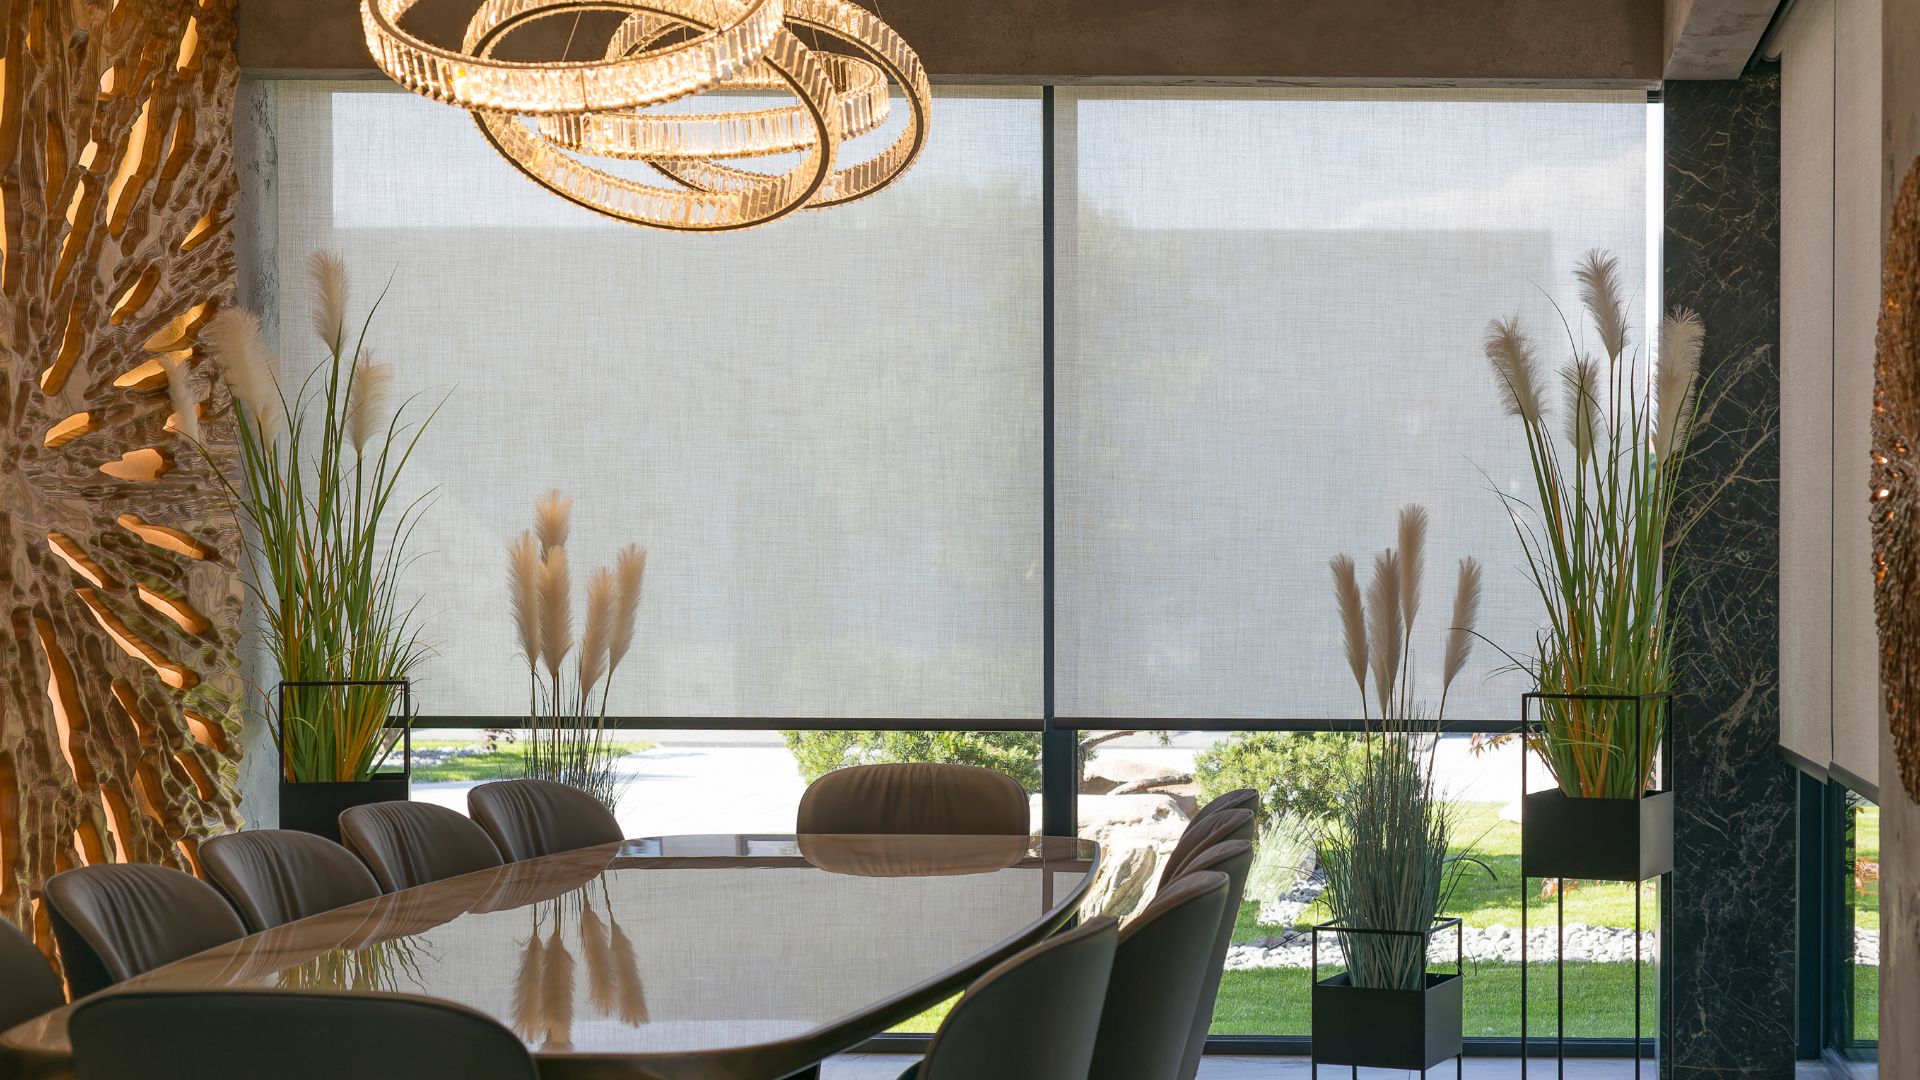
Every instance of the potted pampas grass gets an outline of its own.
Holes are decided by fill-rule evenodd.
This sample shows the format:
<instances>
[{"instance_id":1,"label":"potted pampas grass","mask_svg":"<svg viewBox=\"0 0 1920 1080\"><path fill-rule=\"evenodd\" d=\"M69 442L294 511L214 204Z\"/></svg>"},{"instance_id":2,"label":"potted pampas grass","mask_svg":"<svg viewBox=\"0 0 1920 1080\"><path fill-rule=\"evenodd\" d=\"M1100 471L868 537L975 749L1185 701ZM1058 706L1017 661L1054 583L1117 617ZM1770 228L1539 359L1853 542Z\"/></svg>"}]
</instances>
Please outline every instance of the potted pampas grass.
<instances>
[{"instance_id":1,"label":"potted pampas grass","mask_svg":"<svg viewBox=\"0 0 1920 1080\"><path fill-rule=\"evenodd\" d=\"M1462 1052L1462 972L1443 973L1429 972L1429 946L1434 933L1452 926L1458 936L1459 921L1440 918L1464 864L1475 860L1451 854L1455 819L1435 788L1433 756L1444 723L1446 696L1471 654L1481 594L1481 568L1471 557L1460 560L1450 626L1446 632L1438 706L1431 711L1416 697L1411 657L1421 600L1427 513L1410 505L1399 516L1398 546L1378 554L1363 595L1353 559L1338 555L1331 563L1346 655L1366 720L1364 768L1352 791L1336 810L1317 854L1327 882L1322 898L1333 918L1313 928L1312 1058L1317 1063L1423 1070ZM1335 935L1346 970L1323 980L1318 971L1321 933Z\"/></svg>"},{"instance_id":2,"label":"potted pampas grass","mask_svg":"<svg viewBox=\"0 0 1920 1080\"><path fill-rule=\"evenodd\" d=\"M1677 493L1690 428L1704 328L1696 314L1679 308L1661 321L1658 355L1650 363L1632 346L1616 259L1596 250L1576 267L1585 312L1598 336L1598 356L1570 343L1573 356L1559 371L1562 405L1556 417L1546 404L1536 347L1516 318L1493 321L1484 346L1508 413L1521 421L1537 498L1533 504L1505 494L1529 580L1547 615L1532 655L1512 659L1530 675L1535 689L1525 700L1527 745L1548 765L1558 788L1524 796L1523 868L1532 876L1642 881L1671 868L1672 795L1655 790L1658 752L1665 734L1672 681L1672 639L1666 612L1670 584L1663 565L1668 517Z\"/></svg>"},{"instance_id":3,"label":"potted pampas grass","mask_svg":"<svg viewBox=\"0 0 1920 1080\"><path fill-rule=\"evenodd\" d=\"M425 501L400 496L400 476L430 417L415 425L406 419L407 403L391 403L392 368L373 360L366 344L372 309L356 330L348 324L350 286L343 263L331 253L317 252L308 263L315 299L312 327L327 356L290 394L275 375L280 366L263 339L258 318L246 309L226 309L210 323L204 337L232 394L242 469L237 479L220 476L248 535L249 589L260 608L265 643L280 682L275 706L281 765L281 826L337 838L337 813L354 804L407 798L407 772L380 772L395 743L393 720L410 721L410 677L423 655L413 607L396 592L409 534ZM169 367L170 393L184 425L195 415L186 380Z\"/></svg>"},{"instance_id":4,"label":"potted pampas grass","mask_svg":"<svg viewBox=\"0 0 1920 1080\"><path fill-rule=\"evenodd\" d=\"M631 543L619 551L614 568L598 567L588 579L584 634L576 647L567 545L572 500L554 490L536 504L536 526L509 546L509 591L516 632L529 675L528 721L524 735L524 775L571 785L589 793L612 810L618 801L619 785L615 770L619 749L607 737L605 719L612 678L632 645L646 562L645 550Z\"/></svg>"}]
</instances>

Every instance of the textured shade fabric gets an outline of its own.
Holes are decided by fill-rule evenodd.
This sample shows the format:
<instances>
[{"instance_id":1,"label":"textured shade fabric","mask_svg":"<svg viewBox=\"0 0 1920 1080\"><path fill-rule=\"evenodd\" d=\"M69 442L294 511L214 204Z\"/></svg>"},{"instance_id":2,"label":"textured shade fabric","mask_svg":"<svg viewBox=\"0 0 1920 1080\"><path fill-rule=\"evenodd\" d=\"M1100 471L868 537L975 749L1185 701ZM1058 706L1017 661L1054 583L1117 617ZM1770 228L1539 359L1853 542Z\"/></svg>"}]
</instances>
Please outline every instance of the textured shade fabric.
<instances>
[{"instance_id":1,"label":"textured shade fabric","mask_svg":"<svg viewBox=\"0 0 1920 1080\"><path fill-rule=\"evenodd\" d=\"M60 982L45 958L28 938L9 921L0 920L0 1032L61 1006L65 1001Z\"/></svg>"},{"instance_id":2,"label":"textured shade fabric","mask_svg":"<svg viewBox=\"0 0 1920 1080\"><path fill-rule=\"evenodd\" d=\"M471 818L483 828L507 861L512 862L613 842L623 839L620 826L611 813L590 794L566 785L539 779L522 779L482 784L467 793Z\"/></svg>"},{"instance_id":3,"label":"textured shade fabric","mask_svg":"<svg viewBox=\"0 0 1920 1080\"><path fill-rule=\"evenodd\" d=\"M178 870L149 864L114 864L79 868L56 875L47 882L46 899L69 988L76 999L168 963L242 937L246 931L230 906L212 887Z\"/></svg>"},{"instance_id":4,"label":"textured shade fabric","mask_svg":"<svg viewBox=\"0 0 1920 1080\"><path fill-rule=\"evenodd\" d=\"M207 880L223 893L239 913L249 932L260 932L282 924L380 895L381 889L367 868L341 845L312 834L283 830L252 830L209 838L200 849Z\"/></svg>"},{"instance_id":5,"label":"textured shade fabric","mask_svg":"<svg viewBox=\"0 0 1920 1080\"><path fill-rule=\"evenodd\" d=\"M374 84L277 82L259 86L276 104L250 111L278 158L262 164L265 249L248 258L281 292L268 320L290 378L316 362L303 263L315 248L338 250L353 274L355 319L385 290L369 344L394 370L396 397L444 407L408 465L408 496L434 491L402 588L420 603L432 652L415 678L416 701L426 715L525 716L528 694L504 589L507 544L531 523L534 501L554 487L575 497L570 557L576 584L630 541L649 548L646 587L634 640L606 702L609 715L1004 718L1038 721L1042 705L1041 107L1035 90L940 90L925 154L900 182L870 199L733 235L672 236L601 219L529 184L444 106ZM859 141L888 138L907 111L897 103L888 127Z\"/></svg>"},{"instance_id":6,"label":"textured shade fabric","mask_svg":"<svg viewBox=\"0 0 1920 1080\"><path fill-rule=\"evenodd\" d=\"M1211 951L1226 911L1230 882L1225 874L1208 871L1185 875L1163 891L1123 932L1105 1002L1091 1075L1107 1080L1164 1080L1179 1076L1197 1003L1205 988Z\"/></svg>"},{"instance_id":7,"label":"textured shade fabric","mask_svg":"<svg viewBox=\"0 0 1920 1080\"><path fill-rule=\"evenodd\" d=\"M1101 1007L1116 954L1116 921L1100 916L1032 948L996 968L975 982L943 1021L916 1073L920 1080L1056 1080L1087 1075L1100 1025Z\"/></svg>"},{"instance_id":8,"label":"textured shade fabric","mask_svg":"<svg viewBox=\"0 0 1920 1080\"><path fill-rule=\"evenodd\" d=\"M399 995L225 991L126 992L94 999L76 1009L70 1021L78 1080L316 1080L535 1080L537 1074L525 1047L510 1031L483 1015L446 1002ZM189 1040L182 1037L217 1016L221 1028L217 1039Z\"/></svg>"},{"instance_id":9,"label":"textured shade fabric","mask_svg":"<svg viewBox=\"0 0 1920 1080\"><path fill-rule=\"evenodd\" d=\"M1515 566L1515 536L1500 495L1531 497L1531 479L1520 424L1507 415L1481 349L1488 320L1518 314L1555 367L1598 335L1560 320L1581 310L1572 266L1590 248L1619 256L1636 351L1660 299L1648 276L1649 110L1643 94L1524 91L1394 91L1062 88L1056 92L1058 713L1067 717L1358 719L1360 702L1344 663L1327 559L1344 552L1365 565L1392 541L1395 510L1416 501L1432 511L1425 603L1411 651L1416 698L1436 706L1456 560L1470 554L1488 567L1479 630L1515 655L1533 651L1542 604ZM1450 720L1515 721L1524 684L1494 647L1480 646L1447 699Z\"/></svg>"},{"instance_id":10,"label":"textured shade fabric","mask_svg":"<svg viewBox=\"0 0 1920 1080\"><path fill-rule=\"evenodd\" d=\"M431 803L391 802L357 806L339 815L343 845L363 861L385 893L501 865L503 861L494 843L479 826L455 811Z\"/></svg>"},{"instance_id":11,"label":"textured shade fabric","mask_svg":"<svg viewBox=\"0 0 1920 1080\"><path fill-rule=\"evenodd\" d=\"M1030 821L1027 797L1018 784L1002 774L983 768L956 764L896 763L848 767L829 772L810 785L799 804L796 829L799 833L882 834L1027 835Z\"/></svg>"}]
</instances>

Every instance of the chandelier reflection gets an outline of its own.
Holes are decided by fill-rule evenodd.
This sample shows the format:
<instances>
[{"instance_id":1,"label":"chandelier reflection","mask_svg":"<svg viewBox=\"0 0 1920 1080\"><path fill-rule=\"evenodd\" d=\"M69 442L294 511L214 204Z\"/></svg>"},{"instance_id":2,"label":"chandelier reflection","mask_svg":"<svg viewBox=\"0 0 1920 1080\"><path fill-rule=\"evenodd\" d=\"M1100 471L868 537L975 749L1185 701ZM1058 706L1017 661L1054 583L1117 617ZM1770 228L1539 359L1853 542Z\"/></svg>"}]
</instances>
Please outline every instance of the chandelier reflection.
<instances>
[{"instance_id":1,"label":"chandelier reflection","mask_svg":"<svg viewBox=\"0 0 1920 1080\"><path fill-rule=\"evenodd\" d=\"M835 206L878 192L906 172L924 146L930 115L930 87L916 53L873 12L843 0L484 0L470 19L458 50L432 45L399 26L419 0L361 0L368 49L380 68L409 91L468 110L493 147L530 179L567 200L617 220L667 230L705 232L752 228L799 210ZM596 60L529 60L502 58L502 43L541 21L566 17L564 56L578 51L574 37L588 26L613 27ZM841 153L849 141L879 130L889 118L897 85L909 111L897 134L878 152L848 163ZM640 163L663 181L644 183L608 168L615 162ZM793 103L764 107L768 96L791 98Z\"/></svg>"}]
</instances>

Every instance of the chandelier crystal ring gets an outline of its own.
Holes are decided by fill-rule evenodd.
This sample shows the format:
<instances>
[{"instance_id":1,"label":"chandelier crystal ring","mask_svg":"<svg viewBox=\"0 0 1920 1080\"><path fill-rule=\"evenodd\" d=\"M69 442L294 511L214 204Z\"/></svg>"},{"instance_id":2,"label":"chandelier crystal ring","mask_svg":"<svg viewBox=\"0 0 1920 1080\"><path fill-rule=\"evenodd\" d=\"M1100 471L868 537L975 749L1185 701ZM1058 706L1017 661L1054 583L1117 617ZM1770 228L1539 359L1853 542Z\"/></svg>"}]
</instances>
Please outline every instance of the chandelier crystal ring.
<instances>
[{"instance_id":1,"label":"chandelier crystal ring","mask_svg":"<svg viewBox=\"0 0 1920 1080\"><path fill-rule=\"evenodd\" d=\"M772 220L804 205L830 176L839 138L835 91L825 64L788 31L781 28L761 62L777 73L800 100L816 132L798 164L783 174L752 174L757 182L722 191L678 190L639 183L577 160L538 135L514 114L473 110L475 122L496 149L528 177L563 198L618 220L670 230L707 232L746 228ZM515 0L520 10L474 37L477 54L487 57L509 31L543 16L576 9L664 14L700 27L718 6L699 0L651 0L646 4L598 1L588 4L533 0Z\"/></svg>"}]
</instances>

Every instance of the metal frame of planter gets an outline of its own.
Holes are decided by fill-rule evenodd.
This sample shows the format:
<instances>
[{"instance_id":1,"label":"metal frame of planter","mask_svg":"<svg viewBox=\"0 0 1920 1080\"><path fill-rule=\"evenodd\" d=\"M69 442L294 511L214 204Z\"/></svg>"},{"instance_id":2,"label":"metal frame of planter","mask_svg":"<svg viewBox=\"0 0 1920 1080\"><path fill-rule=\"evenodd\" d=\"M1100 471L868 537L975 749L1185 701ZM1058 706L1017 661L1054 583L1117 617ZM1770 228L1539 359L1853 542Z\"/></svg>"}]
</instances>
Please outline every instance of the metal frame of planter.
<instances>
[{"instance_id":1,"label":"metal frame of planter","mask_svg":"<svg viewBox=\"0 0 1920 1080\"><path fill-rule=\"evenodd\" d=\"M1534 691L1522 695L1521 823L1522 833L1520 916L1520 1076L1525 1080L1529 1066L1528 890L1531 879L1552 877L1556 882L1556 1074L1564 1080L1566 1065L1565 1006L1565 884L1567 880L1614 881L1634 885L1634 980L1633 1077L1640 1080L1643 1060L1643 903L1641 883L1667 877L1673 870L1674 793L1666 775L1672 754L1671 690L1644 694L1552 693ZM1533 737L1542 725L1534 716L1535 703L1548 700L1633 702L1637 761L1645 756L1643 712L1655 700L1668 710L1656 770L1661 788L1626 799L1569 798L1557 786L1538 793L1528 792L1528 769ZM1554 851L1537 851L1533 839L1577 839L1576 846L1557 845ZM1630 834L1631 845L1620 841Z\"/></svg>"},{"instance_id":2,"label":"metal frame of planter","mask_svg":"<svg viewBox=\"0 0 1920 1080\"><path fill-rule=\"evenodd\" d=\"M272 731L279 754L280 827L311 833L339 842L337 813L352 806L389 801L404 801L410 797L411 763L411 719L413 715L410 679L377 680L320 680L282 681L277 684L275 722ZM401 725L402 761L400 772L374 773L365 781L288 781L285 731L287 689L318 687L387 687L399 689L400 716L407 721ZM290 824L287 813L289 791L300 791L294 802L309 804L297 810ZM390 711L384 727L391 730L393 715Z\"/></svg>"},{"instance_id":3,"label":"metal frame of planter","mask_svg":"<svg viewBox=\"0 0 1920 1080\"><path fill-rule=\"evenodd\" d=\"M1356 1078L1360 1067L1417 1070L1424 1080L1428 1069L1451 1057L1455 1060L1457 1080L1463 1075L1464 929L1460 917L1436 918L1426 930L1361 929L1330 920L1310 928L1310 988L1312 1005L1311 1076L1317 1080L1319 1064L1348 1065ZM1348 970L1323 982L1319 978L1319 935L1325 933L1420 938L1424 986L1415 990L1356 987L1351 984L1351 957L1342 954ZM1450 927L1456 931L1455 972L1436 974L1426 971L1432 936ZM1398 1029L1382 1034L1381 1019L1400 1022ZM1330 1057L1326 1044L1335 1044Z\"/></svg>"}]
</instances>

